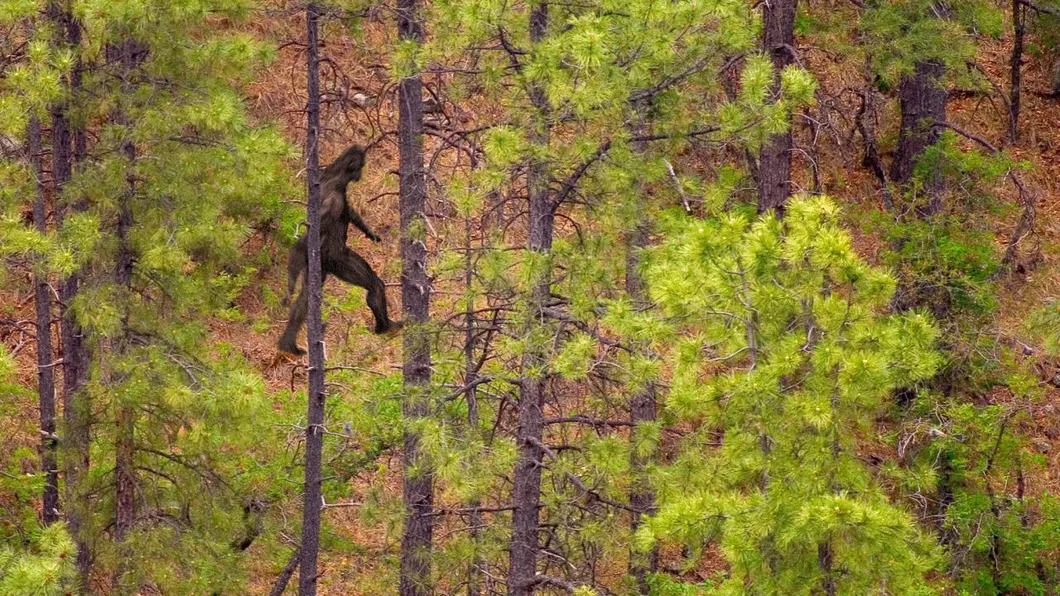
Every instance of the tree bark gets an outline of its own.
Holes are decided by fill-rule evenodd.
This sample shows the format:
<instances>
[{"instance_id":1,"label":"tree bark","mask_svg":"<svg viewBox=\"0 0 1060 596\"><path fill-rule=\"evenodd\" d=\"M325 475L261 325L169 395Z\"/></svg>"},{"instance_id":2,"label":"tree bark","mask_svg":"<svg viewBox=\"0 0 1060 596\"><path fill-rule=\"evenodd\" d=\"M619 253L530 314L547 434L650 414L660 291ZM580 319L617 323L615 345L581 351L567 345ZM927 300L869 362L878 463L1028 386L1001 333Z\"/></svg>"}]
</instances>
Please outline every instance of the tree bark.
<instances>
[{"instance_id":1,"label":"tree bark","mask_svg":"<svg viewBox=\"0 0 1060 596\"><path fill-rule=\"evenodd\" d=\"M117 593L136 593L134 587L124 585L123 580L129 569L128 563L131 553L124 541L136 520L136 505L137 477L135 465L135 432L137 413L136 405L129 402L126 396L116 394L115 428L114 482L115 496L114 521L112 538L118 546L118 563L114 571L113 580ZM137 194L135 169L137 154L131 131L132 124L127 113L118 108L109 117L113 123L124 128L124 134L117 150L124 159L125 186L117 201L116 235L118 244L114 274L115 285L124 291L121 306L121 333L111 346L116 358L124 358L131 340L129 322L129 305L133 299L132 282L135 257L130 235L134 223L133 202ZM131 80L137 61L138 45L130 39L106 49L108 62L118 64L122 95L129 96L133 89Z\"/></svg>"},{"instance_id":2,"label":"tree bark","mask_svg":"<svg viewBox=\"0 0 1060 596\"><path fill-rule=\"evenodd\" d=\"M79 292L82 272L78 271L61 280L59 286L60 337L63 386L63 447L62 460L64 481L65 517L77 549L76 563L82 586L88 585L92 556L84 525L89 508L81 490L82 482L89 468L90 420L91 407L81 389L87 377L89 366L89 355L83 340L83 333L70 307ZM52 108L52 177L57 227L61 227L66 214L83 211L87 208L83 201L75 201L66 206L65 187L72 176L74 160L85 154L86 136L82 130L72 131L66 113L82 87L83 65L78 58L67 82L67 99ZM81 35L80 25L73 17L68 6L62 6L57 2L50 2L48 15L59 35L64 36L66 44L76 54L79 50ZM70 153L72 135L74 139L74 154Z\"/></svg>"},{"instance_id":3,"label":"tree bark","mask_svg":"<svg viewBox=\"0 0 1060 596\"><path fill-rule=\"evenodd\" d=\"M785 204L791 193L791 168L793 141L790 125L785 133L773 135L760 152L758 170L759 213L773 209L779 217L783 213ZM781 91L780 72L795 61L794 23L797 7L797 0L770 0L762 3L763 35L763 49L770 54L775 70L775 78L771 93L776 99Z\"/></svg>"},{"instance_id":4,"label":"tree bark","mask_svg":"<svg viewBox=\"0 0 1060 596\"><path fill-rule=\"evenodd\" d=\"M465 306L464 321L465 325L464 352L465 361L464 384L468 387L466 395L468 436L473 438L478 436L480 420L476 384L479 368L475 360L476 328L475 310L474 300L468 299ZM468 569L467 588L467 596L480 596L482 592L483 559L479 551L481 545L484 523L480 500L476 497L467 504L471 510L470 519L471 532L474 552ZM470 217L465 217L465 262L464 279L465 291L469 297L473 289L475 263L472 249L472 226ZM488 350L488 345L484 345L483 351Z\"/></svg>"},{"instance_id":5,"label":"tree bark","mask_svg":"<svg viewBox=\"0 0 1060 596\"><path fill-rule=\"evenodd\" d=\"M509 551L508 596L526 596L534 592L539 545L538 540L543 450L541 449L544 423L543 411L547 379L539 372L545 363L545 355L539 346L528 346L522 358L517 408L518 422L516 433L518 457L513 474L512 504L514 508ZM539 274L531 291L528 322L523 336L531 336L535 328L545 320L544 309L551 292L551 252L554 218L554 205L549 190L548 164L534 156L528 168L527 178L529 205L528 249L542 257L536 260L547 269ZM529 141L542 148L550 142L548 119L551 109L544 90L535 84L529 90L534 112ZM531 41L536 43L545 39L548 23L548 4L540 1L531 11L529 24Z\"/></svg>"},{"instance_id":6,"label":"tree bark","mask_svg":"<svg viewBox=\"0 0 1060 596\"><path fill-rule=\"evenodd\" d=\"M136 156L136 149L128 129L131 125L127 114L119 112L114 117L115 122L126 127L125 138L121 141L119 150L126 160L125 168L126 186L118 201L117 235L118 239L118 249L115 273L115 284L131 293L134 256L129 236L134 223L132 205L136 192L136 180L134 171ZM131 526L134 518L134 505L135 473L132 459L134 451L133 442L134 409L123 403L119 408L115 475L116 479L116 503L115 540L120 541ZM131 92L130 76L135 65L135 50L133 42L125 42L115 49L120 61L123 92ZM122 314L122 337L117 351L121 353L128 344L128 306ZM126 300L131 300L131 296L126 296Z\"/></svg>"},{"instance_id":7,"label":"tree bark","mask_svg":"<svg viewBox=\"0 0 1060 596\"><path fill-rule=\"evenodd\" d=\"M308 237L307 241L308 263L305 284L309 291L308 298L307 336L309 364L308 375L306 446L304 480L303 521L298 592L300 596L312 596L316 594L317 582L317 566L322 506L321 468L325 395L325 380L321 308L323 283L320 240L319 134L320 124L319 52L318 35L319 8L314 2L306 5L307 63L307 128L306 151Z\"/></svg>"},{"instance_id":8,"label":"tree bark","mask_svg":"<svg viewBox=\"0 0 1060 596\"><path fill-rule=\"evenodd\" d=\"M1011 5L1014 33L1014 37L1010 61L1010 97L1009 106L1010 110L1008 135L1010 143L1017 143L1019 135L1019 122L1021 107L1021 91L1022 67L1025 35L1026 7L1021 0L1013 0Z\"/></svg>"},{"instance_id":9,"label":"tree bark","mask_svg":"<svg viewBox=\"0 0 1060 596\"><path fill-rule=\"evenodd\" d=\"M56 449L57 445L55 419L56 412L54 372L51 328L52 310L52 295L46 274L38 270L34 275L36 320L38 396L41 443L40 450L41 466L46 478L42 496L42 523L49 525L59 520L59 500ZM27 125L27 146L29 161L36 183L37 192L32 210L35 227L42 235L47 232L44 175L43 171L41 125L40 119L33 115Z\"/></svg>"},{"instance_id":10,"label":"tree bark","mask_svg":"<svg viewBox=\"0 0 1060 596\"><path fill-rule=\"evenodd\" d=\"M649 304L645 281L640 271L642 250L648 245L650 222L641 209L641 217L628 232L626 251L625 291L637 308L646 308ZM635 511L631 513L630 526L631 534L635 534L641 524L644 513L654 510L655 498L654 492L648 484L646 469L651 459L638 455L634 446L630 462L632 478L629 499L630 505ZM630 401L630 419L635 433L637 424L655 421L656 417L656 387L654 383L649 384L633 394ZM646 555L631 548L628 573L635 579L639 594L649 594L648 575L658 569L658 549L654 548ZM637 114L637 136L647 136L642 112ZM639 155L647 152L647 143L642 141L636 144L635 150ZM641 196L648 196L647 189L640 185Z\"/></svg>"},{"instance_id":11,"label":"tree bark","mask_svg":"<svg viewBox=\"0 0 1060 596\"><path fill-rule=\"evenodd\" d=\"M399 191L402 307L404 323L402 372L404 385L403 414L405 424L403 470L403 492L405 514L402 543L399 593L403 596L425 596L432 593L431 570L433 475L426 465L419 445L420 437L416 422L430 415L429 390L431 375L430 335L425 326L429 319L430 285L426 268L426 220L425 211L426 191L424 171L422 80L417 74L401 80L398 91L399 111L398 139L399 147ZM399 38L421 44L424 35L418 20L418 0L398 0L397 21Z\"/></svg>"},{"instance_id":12,"label":"tree bark","mask_svg":"<svg viewBox=\"0 0 1060 596\"><path fill-rule=\"evenodd\" d=\"M923 151L939 140L941 129L933 125L937 122L945 122L947 93L941 82L945 69L943 63L935 60L916 63L914 73L903 78L899 87L901 119L897 151L891 169L891 180L899 184L908 184L912 178L916 161ZM941 211L944 182L939 171L928 173L923 181L928 200L926 208L921 209L921 215L930 216Z\"/></svg>"},{"instance_id":13,"label":"tree bark","mask_svg":"<svg viewBox=\"0 0 1060 596\"><path fill-rule=\"evenodd\" d=\"M135 464L135 446L136 406L119 395L115 422L116 427L114 471L115 485L115 514L113 540L120 545L120 561L115 572L115 582L121 593L127 592L121 586L122 577L129 570L127 563L130 554L122 543L135 523L137 479ZM115 272L115 284L125 292L121 326L122 332L113 351L120 357L126 352L131 338L129 332L129 303L132 299L132 283L134 263L134 251L130 239L130 233L134 224L133 203L137 192L135 169L137 154L130 130L131 126L128 115L118 110L113 117L114 122L126 128L125 137L120 143L119 150L125 160L125 188L118 200L117 236L118 240L118 249ZM112 48L111 52L120 64L122 93L127 95L132 92L131 78L137 62L137 44L130 40Z\"/></svg>"},{"instance_id":14,"label":"tree bark","mask_svg":"<svg viewBox=\"0 0 1060 596\"><path fill-rule=\"evenodd\" d=\"M654 510L655 502L654 492L647 483L646 470L651 460L638 454L634 446L631 458L631 472L633 476L629 498L630 506L635 510L632 514L630 523L632 534L641 526L643 514ZM640 251L647 246L648 237L647 222L642 221L633 231L627 248L626 265L626 292L638 307L646 307L647 301L643 278L640 273ZM630 402L630 419L634 425L633 432L638 424L653 422L656 418L657 403L655 383L649 383L633 395ZM647 554L630 552L629 574L636 579L639 592L643 594L650 594L647 578L648 574L656 571L658 567L658 550L654 548Z\"/></svg>"}]
</instances>

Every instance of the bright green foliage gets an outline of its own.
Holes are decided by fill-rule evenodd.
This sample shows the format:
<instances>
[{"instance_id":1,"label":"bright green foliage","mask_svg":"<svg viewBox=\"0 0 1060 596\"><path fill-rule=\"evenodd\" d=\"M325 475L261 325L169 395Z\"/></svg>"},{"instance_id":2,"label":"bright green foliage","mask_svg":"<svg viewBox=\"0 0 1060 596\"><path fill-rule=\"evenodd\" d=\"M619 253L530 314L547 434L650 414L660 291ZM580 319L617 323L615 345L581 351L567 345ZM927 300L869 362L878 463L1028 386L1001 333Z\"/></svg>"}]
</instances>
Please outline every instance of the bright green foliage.
<instances>
[{"instance_id":1,"label":"bright green foliage","mask_svg":"<svg viewBox=\"0 0 1060 596\"><path fill-rule=\"evenodd\" d=\"M27 107L46 120L48 105L62 98L72 101L70 114L76 125L91 127L88 155L53 206L67 213L62 226L42 239L24 226L21 211L35 194L25 164L11 160L2 163L0 241L4 256L34 251L50 255L51 270L60 275L82 269L82 292L68 305L82 326L94 362L86 390L94 417L91 470L78 492L89 497L63 506L81 508L97 551L92 553L98 570L130 569L120 581L130 591L143 584L162 585L167 593L204 593L214 590L240 591L244 576L234 547L256 522L250 506L276 487L275 449L258 447L274 430L262 380L232 346L208 341L209 320L240 320L234 301L255 272L243 265L244 244L268 221L286 217L281 200L291 190L285 162L291 149L276 131L249 119L240 89L271 57L271 50L244 34L222 31L220 16L235 21L249 13L243 0L184 3L74 1L71 8L84 27L76 57L88 65L83 92L67 98L67 78L76 56L49 42L50 26L37 26L27 55L0 79L0 134L21 138ZM113 521L114 445L125 437L133 441L136 482L136 521L122 548L105 539ZM114 273L119 252L131 252L134 270L127 286L119 285ZM129 213L128 243L123 246L116 232L122 203ZM136 412L131 438L114 421L118 411ZM123 46L135 48L135 60L124 70L112 50ZM0 14L15 13L23 3L5 2ZM136 151L132 161L120 148L129 141ZM43 2L22 14L43 15Z\"/></svg>"},{"instance_id":2,"label":"bright green foliage","mask_svg":"<svg viewBox=\"0 0 1060 596\"><path fill-rule=\"evenodd\" d=\"M1050 594L1060 586L1060 578L1057 574L1060 522L1060 511L1055 496L1036 490L1032 492L1026 488L1028 475L1045 473L1043 458L1029 453L1025 439L1017 430L1026 418L1024 413L1007 406L978 406L944 399L929 393L912 405L908 423L902 431L904 437L927 436L931 441L907 441L915 464L897 475L910 493L937 494L943 506L943 535L950 538L957 558L952 570L958 592L962 594ZM1008 386L1019 386L1013 379Z\"/></svg>"},{"instance_id":3,"label":"bright green foliage","mask_svg":"<svg viewBox=\"0 0 1060 596\"><path fill-rule=\"evenodd\" d=\"M0 53L5 56L23 52L22 59L4 69L0 75L0 258L35 255L34 263L38 265L60 265L69 260L57 247L53 237L44 237L31 227L24 224L21 208L26 207L37 193L36 178L25 155L27 148L27 127L31 118L48 119L48 106L61 95L61 76L69 64L69 56L53 54L50 50L51 31L46 27L34 27L28 18L43 7L35 2L1 2L0 7L0 27L10 32L0 44Z\"/></svg>"},{"instance_id":4,"label":"bright green foliage","mask_svg":"<svg viewBox=\"0 0 1060 596\"><path fill-rule=\"evenodd\" d=\"M88 210L67 222L60 234L63 243L78 250L79 263L92 272L72 306L97 355L107 354L86 388L104 420L122 411L142 412L134 421L139 515L148 521L137 524L121 548L105 541L97 555L104 566L134 570L120 581L129 588L149 582L175 592L198 593L240 585L244 578L234 549L255 519L243 510L272 488L276 472L261 468L253 456L273 457L272 449L254 449L272 432L263 383L231 346L207 343L207 317L237 320L241 317L233 302L254 272L242 266L242 247L257 224L279 216L288 176L282 162L290 149L276 132L249 122L238 88L270 53L248 37L212 31L206 17L216 13L237 19L248 7L240 2L167 5L150 8L133 4L85 2L73 8L84 19L87 61L111 44L134 43L140 55L131 72L121 73L114 62L85 81L101 102L80 105L86 119L108 119L120 112L129 124L104 124L93 153L100 156L80 168L63 198L87 203ZM107 526L115 508L108 490L112 446L122 439L122 426L102 423L94 445L90 479L104 499L91 508L93 526L98 532ZM110 274L120 250L132 251L134 266L129 288L118 285ZM114 233L120 200L129 207L132 223L126 248ZM132 140L136 153L132 163L117 147ZM108 233L95 234L90 219Z\"/></svg>"},{"instance_id":5,"label":"bright green foliage","mask_svg":"<svg viewBox=\"0 0 1060 596\"><path fill-rule=\"evenodd\" d=\"M917 62L937 61L945 65L950 78L969 77L968 61L974 58L977 47L973 35L999 36L1002 30L1002 15L996 4L987 0L962 0L958 2L941 2L937 0L887 0L866 2L868 6L862 13L860 26L864 33L863 46L867 51L874 69L881 82L889 86L895 86L902 76L911 74Z\"/></svg>"},{"instance_id":6,"label":"bright green foliage","mask_svg":"<svg viewBox=\"0 0 1060 596\"><path fill-rule=\"evenodd\" d=\"M907 199L914 208L925 200L918 196L924 181L937 175L944 185L944 211L929 218L914 217L877 219L877 229L886 230L891 248L883 259L896 270L900 285L892 305L897 309L929 308L945 331L944 365L926 393L902 414L901 443L926 436L926 444L914 442L895 475L909 495L932 494L933 502L922 502L920 514L944 519L938 526L942 537L952 544L951 573L960 590L970 594L1047 593L1058 580L1045 570L1055 568L1057 511L1046 495L1023 496L1025 476L1040 467L1020 430L1026 419L1019 406L1041 397L1039 374L1018 348L983 330L996 328L998 276L1005 271L994 223L1002 216L1010 216L1012 209L999 200L999 188L1029 166L1004 155L963 149L956 133L947 130L918 160ZM1028 319L1027 329L1050 350L1054 330L1048 309ZM983 395L1009 395L1013 401L1004 407L981 405Z\"/></svg>"},{"instance_id":7,"label":"bright green foliage","mask_svg":"<svg viewBox=\"0 0 1060 596\"><path fill-rule=\"evenodd\" d=\"M681 338L667 357L673 369L667 412L675 421L690 425L676 460L655 474L660 509L638 536L640 545L676 541L697 548L717 542L730 568L716 589L731 594L812 594L833 581L838 594L920 594L934 591L925 576L937 564L936 549L907 512L893 503L858 453L873 441L874 421L886 408L892 391L930 377L939 365L934 324L922 314L883 315L896 284L887 272L868 266L853 252L850 237L837 224L838 210L829 199L795 199L782 223L769 216L754 221L736 214L703 221L677 216L667 218L665 242L651 252L647 272L653 299L681 325Z\"/></svg>"},{"instance_id":8,"label":"bright green foliage","mask_svg":"<svg viewBox=\"0 0 1060 596\"><path fill-rule=\"evenodd\" d=\"M76 584L76 571L73 563L75 559L76 549L64 525L57 523L43 529L21 550L16 550L6 546L0 546L0 596L58 596L70 593L71 587Z\"/></svg>"},{"instance_id":9,"label":"bright green foliage","mask_svg":"<svg viewBox=\"0 0 1060 596\"><path fill-rule=\"evenodd\" d=\"M440 280L462 281L467 267L474 273L454 312L503 305L499 320L480 317L480 327L502 326L503 332L488 337L490 357L479 374L496 377L479 400L478 428L467 429L465 395L444 409L454 422L442 422L430 442L442 496L459 495L463 503L506 505L508 486L495 483L498 476L510 473L515 447L494 429L507 425L512 408L498 408L497 395L513 396L518 388L505 382L520 371L526 354L542 354L542 363L522 376L549 378L547 401L566 414L603 419L627 419L629 396L660 376L660 362L646 355L631 355L607 345L594 331L603 324L619 332L623 340L646 342L665 330L653 316L633 310L623 291L628 231L640 221L651 222L660 204L681 199L722 209L728 196L720 187L735 185L742 173L725 170L715 185L676 172L681 192L675 192L670 170L683 151L721 141L752 149L790 126L790 112L812 100L816 85L802 69L785 70L780 101L766 97L774 75L769 59L756 53L759 18L743 0L612 1L548 4L548 28L540 42L530 41L529 14L536 3L489 0L445 0L431 3L427 29L438 33L422 49L424 57L407 57L412 48L399 48L400 64L443 64L475 69L472 76L458 76L444 89L449 97L480 103L482 162L472 172L460 172L449 181L449 195L476 234L465 248L464 220L441 235L453 251L432 261ZM572 565L555 573L588 582L589 569L605 565L617 570L626 563L630 539L628 514L601 504L603 499L626 502L631 484L630 453L650 453L658 439L657 425L637 430L635 444L611 430L556 424L546 430L546 442L572 445L546 457L542 518L550 525L551 543ZM525 246L524 222L478 231L478 221L499 217L497 201L508 202L508 212L525 210L526 167L533 162L541 164L551 182L550 199L558 201L554 242L547 254L502 249ZM434 355L435 379L453 388L465 383L464 332L444 338ZM506 518L497 515L478 539L479 552L504 568ZM527 307L533 286L547 275L551 280L558 315L541 320ZM446 571L466 564L473 546L460 538L438 548ZM747 54L734 68L739 91L727 99L719 75L730 59ZM527 91L540 87L548 108L534 105ZM575 401L564 403L567 388L584 387ZM542 570L552 570L556 560L542 556ZM457 581L448 572L440 581Z\"/></svg>"},{"instance_id":10,"label":"bright green foliage","mask_svg":"<svg viewBox=\"0 0 1060 596\"><path fill-rule=\"evenodd\" d=\"M0 503L5 504L0 509L0 548L13 552L22 550L24 537L40 533L40 524L34 502L38 499L44 483L44 475L39 470L39 458L35 449L19 442L9 440L0 443ZM21 436L32 436L38 430L33 418L23 415L22 406L33 394L31 390L17 383L15 362L4 347L0 345L0 416L5 422L5 434L12 437ZM0 568L0 578L4 574Z\"/></svg>"},{"instance_id":11,"label":"bright green foliage","mask_svg":"<svg viewBox=\"0 0 1060 596\"><path fill-rule=\"evenodd\" d=\"M1051 355L1060 354L1060 302L1053 301L1029 316L1026 323L1027 331L1034 337L1038 337L1045 349Z\"/></svg>"},{"instance_id":12,"label":"bright green foliage","mask_svg":"<svg viewBox=\"0 0 1060 596\"><path fill-rule=\"evenodd\" d=\"M995 308L995 290L993 282L1001 266L1001 254L998 249L991 216L1006 214L1011 211L998 197L999 187L1010 184L1009 173L1026 169L1028 165L1001 153L994 155L963 148L956 134L948 130L918 158L906 199L910 210L923 207L928 199L921 192L927 179L937 180L945 188L944 197L945 211L932 217L876 218L874 228L886 230L891 249L884 258L898 273L900 284L896 304L900 308L923 306L929 308L940 320L959 316L988 314Z\"/></svg>"}]
</instances>

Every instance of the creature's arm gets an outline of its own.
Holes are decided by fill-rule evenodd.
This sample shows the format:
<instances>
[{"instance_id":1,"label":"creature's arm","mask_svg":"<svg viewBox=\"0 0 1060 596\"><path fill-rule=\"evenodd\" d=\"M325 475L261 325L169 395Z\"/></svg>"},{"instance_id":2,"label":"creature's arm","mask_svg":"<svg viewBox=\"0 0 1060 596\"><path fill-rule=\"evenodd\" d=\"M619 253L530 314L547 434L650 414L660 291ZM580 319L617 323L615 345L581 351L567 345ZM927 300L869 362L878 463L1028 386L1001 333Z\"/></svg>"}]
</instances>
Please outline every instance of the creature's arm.
<instances>
[{"instance_id":1,"label":"creature's arm","mask_svg":"<svg viewBox=\"0 0 1060 596\"><path fill-rule=\"evenodd\" d=\"M381 241L380 237L373 232L361 218L357 212L353 209L349 207L350 220L353 224L358 229L368 238L377 243Z\"/></svg>"}]
</instances>

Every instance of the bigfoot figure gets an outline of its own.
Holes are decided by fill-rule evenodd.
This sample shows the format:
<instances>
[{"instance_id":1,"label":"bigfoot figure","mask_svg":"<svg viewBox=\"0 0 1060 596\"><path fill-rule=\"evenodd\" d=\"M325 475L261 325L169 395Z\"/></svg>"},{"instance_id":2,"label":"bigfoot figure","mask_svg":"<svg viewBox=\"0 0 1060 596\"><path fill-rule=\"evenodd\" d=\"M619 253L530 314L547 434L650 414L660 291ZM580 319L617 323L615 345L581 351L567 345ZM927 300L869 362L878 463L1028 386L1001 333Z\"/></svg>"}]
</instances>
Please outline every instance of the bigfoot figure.
<instances>
[{"instance_id":1,"label":"bigfoot figure","mask_svg":"<svg viewBox=\"0 0 1060 596\"><path fill-rule=\"evenodd\" d=\"M349 206L346 200L346 191L349 183L360 179L365 160L364 148L355 145L349 148L321 173L321 196L320 233L322 282L331 274L346 282L367 289L367 303L375 317L374 333L385 333L401 325L388 317L384 283L361 256L346 246L349 224L353 224L372 241L379 242L380 238L370 230L356 211ZM296 337L306 320L308 296L306 285L303 281L301 292L291 307L286 328L278 343L279 350L301 356L305 351L296 344ZM289 302L299 277L307 277L308 257L307 236L303 235L291 249L288 262L288 288L284 303Z\"/></svg>"}]
</instances>

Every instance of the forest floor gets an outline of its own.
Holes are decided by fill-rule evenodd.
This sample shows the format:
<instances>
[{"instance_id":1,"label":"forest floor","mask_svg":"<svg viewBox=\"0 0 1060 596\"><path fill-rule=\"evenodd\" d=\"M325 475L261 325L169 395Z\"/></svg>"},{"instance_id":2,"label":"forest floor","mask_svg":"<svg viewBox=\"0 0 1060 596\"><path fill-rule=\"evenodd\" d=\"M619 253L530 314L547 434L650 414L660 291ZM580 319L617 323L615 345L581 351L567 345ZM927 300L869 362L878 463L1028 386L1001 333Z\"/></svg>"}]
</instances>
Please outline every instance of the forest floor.
<instances>
[{"instance_id":1,"label":"forest floor","mask_svg":"<svg viewBox=\"0 0 1060 596\"><path fill-rule=\"evenodd\" d=\"M982 331L1029 344L1044 382L1053 381L1060 364L1041 355L1034 342L1025 339L1024 316L1060 296L1060 148L1060 100L1046 96L1048 76L1043 61L1029 58L1024 70L1025 88L1020 142L1005 149L1034 167L1023 175L1037 198L1036 228L1043 256L1032 268L1003 280L996 328ZM379 124L391 130L395 125L394 102L378 98L394 92L386 66L368 47L387 47L393 42L387 28L371 26L354 42L347 35L325 34L322 54L328 59L324 71L325 90L349 108L325 110L322 155L325 160L336 155L347 145L380 138ZM811 53L810 66L822 82L822 100L829 103L821 133L817 144L818 168L822 191L851 207L851 221L881 206L876 181L860 163L860 138L853 131L853 122L840 114L856 112L856 96L837 90L860 87L860 66ZM286 318L276 298L285 286L282 249L271 242L260 246L274 253L276 265L246 290L238 302L252 324L218 322L212 326L213 338L233 344L259 369L278 404L306 383L306 369L298 360L277 354L274 346ZM400 313L398 282L396 145L391 137L372 148L363 180L351 189L350 201L384 240L378 245L356 236L351 243L388 283L391 309ZM328 511L329 521L359 547L356 552L324 552L321 559L321 594L372 594L358 582L364 571L384 568L378 553L397 553L397 528L381 528L362 523L355 507ZM304 140L304 54L300 45L289 45L280 51L277 59L248 90L253 113L263 121L278 122L290 140ZM386 372L400 366L400 336L377 337L369 333L370 313L365 309L331 313L327 331L330 358ZM1035 449L1049 460L1048 470L1030 480L1036 490L1060 494L1060 391L1049 385L1045 400L1019 404L1021 398L999 394L983 395L982 400L1011 403L1032 414L1025 428ZM996 94L978 93L959 96L949 104L952 121L1002 147L1007 115L1005 100ZM1007 88L1009 38L982 43L979 63L996 86ZM250 29L257 35L280 43L300 39L303 23L301 15L262 17ZM16 354L19 384L34 387L36 366L32 341ZM0 302L14 305L18 318L32 320L32 295L0 290ZM880 138L884 150L894 145L883 133L897 130L895 99L881 107ZM262 560L252 572L254 593L265 593L278 569ZM36 437L22 432L7 434L0 420L0 450L11 452L17 445L36 445ZM881 241L856 229L858 250L868 258L879 261ZM400 498L400 455L393 455L384 490L396 499ZM331 281L324 294L338 300L350 293L358 302L364 291ZM807 153L796 161L797 182L806 190L812 187ZM997 225L999 247L1003 245L1019 212L1013 209ZM810 146L812 131L805 125L795 126L799 146ZM377 477L353 481L352 502ZM35 395L25 395L24 416L36 416ZM698 155L684 155L683 167L695 168ZM1004 197L1016 201L1011 189L999 186ZM10 346L20 341L14 335L0 338Z\"/></svg>"}]
</instances>

